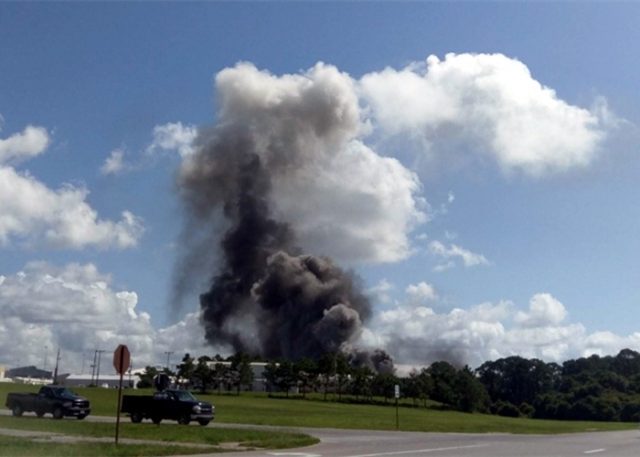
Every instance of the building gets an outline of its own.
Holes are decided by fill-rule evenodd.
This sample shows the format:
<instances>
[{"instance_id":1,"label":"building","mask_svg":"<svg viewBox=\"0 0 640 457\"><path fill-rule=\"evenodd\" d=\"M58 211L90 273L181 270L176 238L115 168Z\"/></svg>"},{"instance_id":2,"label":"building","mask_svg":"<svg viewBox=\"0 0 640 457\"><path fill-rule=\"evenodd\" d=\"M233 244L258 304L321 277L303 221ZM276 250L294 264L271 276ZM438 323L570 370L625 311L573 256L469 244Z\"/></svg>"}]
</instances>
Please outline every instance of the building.
<instances>
[{"instance_id":1,"label":"building","mask_svg":"<svg viewBox=\"0 0 640 457\"><path fill-rule=\"evenodd\" d=\"M12 378L15 382L19 382L31 384L46 384L52 382L52 371L41 370L34 366L25 366L6 370L4 376L8 378Z\"/></svg>"},{"instance_id":2,"label":"building","mask_svg":"<svg viewBox=\"0 0 640 457\"><path fill-rule=\"evenodd\" d=\"M57 383L69 387L87 387L96 383L98 387L107 388L118 388L120 383L120 375L101 375L97 380L89 374L66 374L58 376ZM122 384L123 388L135 388L140 379L138 375L126 373L123 377Z\"/></svg>"}]
</instances>

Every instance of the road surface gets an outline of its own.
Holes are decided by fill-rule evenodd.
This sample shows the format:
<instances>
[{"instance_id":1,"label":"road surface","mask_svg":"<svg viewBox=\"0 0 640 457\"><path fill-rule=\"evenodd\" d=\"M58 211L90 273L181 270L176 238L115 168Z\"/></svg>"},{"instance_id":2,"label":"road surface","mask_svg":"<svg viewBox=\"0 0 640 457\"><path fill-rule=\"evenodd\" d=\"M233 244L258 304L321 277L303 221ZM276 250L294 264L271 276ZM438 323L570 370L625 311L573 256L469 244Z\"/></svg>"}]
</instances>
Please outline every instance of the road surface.
<instances>
[{"instance_id":1,"label":"road surface","mask_svg":"<svg viewBox=\"0 0 640 457\"><path fill-rule=\"evenodd\" d=\"M250 425L212 423L207 427L275 429L303 432L319 438L321 442L313 446L297 449L208 454L213 457L224 455L239 457L579 457L640 457L640 430L549 435L475 434L403 432L279 427L254 426ZM115 417L89 416L86 420L114 422ZM1 415L10 415L10 410L0 410ZM49 415L42 420L51 420Z\"/></svg>"}]
</instances>

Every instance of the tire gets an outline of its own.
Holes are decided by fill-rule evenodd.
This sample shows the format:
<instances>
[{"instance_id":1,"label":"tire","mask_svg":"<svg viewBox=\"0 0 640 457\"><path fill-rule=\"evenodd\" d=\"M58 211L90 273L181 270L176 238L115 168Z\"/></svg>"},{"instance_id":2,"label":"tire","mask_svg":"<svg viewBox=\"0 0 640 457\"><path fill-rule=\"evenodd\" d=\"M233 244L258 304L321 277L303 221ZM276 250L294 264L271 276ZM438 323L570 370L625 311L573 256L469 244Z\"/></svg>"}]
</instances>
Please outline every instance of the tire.
<instances>
[{"instance_id":1,"label":"tire","mask_svg":"<svg viewBox=\"0 0 640 457\"><path fill-rule=\"evenodd\" d=\"M45 413L45 412L41 410L37 410L36 412L36 416L39 418L43 417Z\"/></svg>"},{"instance_id":2,"label":"tire","mask_svg":"<svg viewBox=\"0 0 640 457\"><path fill-rule=\"evenodd\" d=\"M209 424L210 420L206 419L198 419L198 423L202 426L207 426Z\"/></svg>"},{"instance_id":3,"label":"tire","mask_svg":"<svg viewBox=\"0 0 640 457\"><path fill-rule=\"evenodd\" d=\"M152 420L153 423L157 425L159 425L161 423L162 419L161 417L153 417Z\"/></svg>"},{"instance_id":4,"label":"tire","mask_svg":"<svg viewBox=\"0 0 640 457\"><path fill-rule=\"evenodd\" d=\"M189 425L189 424L191 420L189 416L187 415L183 415L178 418L178 423L182 425Z\"/></svg>"},{"instance_id":5,"label":"tire","mask_svg":"<svg viewBox=\"0 0 640 457\"><path fill-rule=\"evenodd\" d=\"M85 419L86 415L82 414L80 415L78 415L77 418L78 420L82 420Z\"/></svg>"},{"instance_id":6,"label":"tire","mask_svg":"<svg viewBox=\"0 0 640 457\"><path fill-rule=\"evenodd\" d=\"M53 418L57 420L62 419L64 415L63 412L62 408L58 407L56 407L53 411Z\"/></svg>"},{"instance_id":7,"label":"tire","mask_svg":"<svg viewBox=\"0 0 640 457\"><path fill-rule=\"evenodd\" d=\"M131 413L130 418L132 423L138 423L142 422L142 415L139 413ZM154 422L155 424L155 421Z\"/></svg>"},{"instance_id":8,"label":"tire","mask_svg":"<svg viewBox=\"0 0 640 457\"><path fill-rule=\"evenodd\" d=\"M12 415L16 417L21 417L24 411L21 405L19 404L15 404L12 409Z\"/></svg>"}]
</instances>

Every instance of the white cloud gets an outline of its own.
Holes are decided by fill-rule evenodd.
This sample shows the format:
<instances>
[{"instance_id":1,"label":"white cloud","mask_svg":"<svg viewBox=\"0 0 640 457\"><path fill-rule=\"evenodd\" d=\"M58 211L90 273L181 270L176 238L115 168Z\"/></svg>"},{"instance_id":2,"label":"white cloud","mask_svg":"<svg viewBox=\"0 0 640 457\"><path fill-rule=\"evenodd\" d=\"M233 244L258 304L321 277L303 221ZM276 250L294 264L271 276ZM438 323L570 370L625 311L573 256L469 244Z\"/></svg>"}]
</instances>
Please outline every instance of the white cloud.
<instances>
[{"instance_id":1,"label":"white cloud","mask_svg":"<svg viewBox=\"0 0 640 457\"><path fill-rule=\"evenodd\" d=\"M482 265L489 265L490 263L483 255L474 253L455 244L452 244L448 247L441 242L434 239L428 246L431 253L446 260L446 263L435 267L436 272L451 268L455 265L452 259L460 259L465 267L472 267Z\"/></svg>"},{"instance_id":2,"label":"white cloud","mask_svg":"<svg viewBox=\"0 0 640 457\"><path fill-rule=\"evenodd\" d=\"M396 159L379 155L361 140L366 128L362 121L359 103L354 81L335 67L320 63L302 74L273 75L248 63L240 63L234 67L223 70L216 77L216 98L219 102L218 124L209 130L202 132L196 143L209 146L184 161L182 171L183 182L199 184L200 177L215 175L215 181L224 184L239 154L257 154L270 172L272 189L267 197L277 220L287 222L292 227L301 246L308 252L330 256L344 262L391 262L405 258L412 253L408 235L414 227L425 220L424 201L419 195L422 189L417 175L405 167ZM211 194L222 193L216 189Z\"/></svg>"},{"instance_id":3,"label":"white cloud","mask_svg":"<svg viewBox=\"0 0 640 457\"><path fill-rule=\"evenodd\" d=\"M28 245L79 249L87 246L127 248L136 245L143 231L142 220L128 211L123 211L121 219L117 222L99 219L97 213L85 200L89 193L87 189L66 185L57 190L52 190L27 172L19 172L13 167L0 163L0 246L9 244L15 240ZM4 158L27 158L42 152L49 142L45 129L27 127L24 134L11 137L0 145Z\"/></svg>"},{"instance_id":4,"label":"white cloud","mask_svg":"<svg viewBox=\"0 0 640 457\"><path fill-rule=\"evenodd\" d=\"M547 293L540 293L533 296L531 299L528 312L518 312L515 317L515 321L524 327L538 327L558 324L564 320L567 315L567 312L562 303Z\"/></svg>"},{"instance_id":5,"label":"white cloud","mask_svg":"<svg viewBox=\"0 0 640 457\"><path fill-rule=\"evenodd\" d=\"M28 125L22 133L17 133L5 139L0 139L0 165L11 161L16 162L28 159L38 155L45 151L51 140L45 128Z\"/></svg>"},{"instance_id":6,"label":"white cloud","mask_svg":"<svg viewBox=\"0 0 640 457\"><path fill-rule=\"evenodd\" d=\"M4 277L0 284L0 314L4 317L0 323L0 347L12 349L0 353L0 363L10 366L33 364L42 368L45 346L50 352L48 369L52 368L53 353L59 347L62 355L61 372L77 371L81 369L83 355L96 349L104 349L108 354L120 344L126 344L131 351L134 368L165 363L164 352L170 350L180 357L186 352L202 354L213 349L205 349L203 331L199 326L197 313L189 314L180 322L159 330L153 328L149 315L136 309L138 298L136 292L114 289L109 276L99 272L93 264L70 264L60 268L44 262L32 262L16 274ZM106 373L113 371L109 361L103 360L102 370Z\"/></svg>"},{"instance_id":7,"label":"white cloud","mask_svg":"<svg viewBox=\"0 0 640 457\"><path fill-rule=\"evenodd\" d=\"M582 324L566 322L567 313L563 304L549 294L541 293L531 297L528 312L518 310L512 302L485 303L466 309L454 309L446 313L438 313L428 306L416 306L408 295L405 303L377 315L363 334L361 343L367 346L386 348L399 364L426 365L439 359L462 365L478 366L485 361L515 355L557 362L593 354L614 354L624 348L640 349L640 333L622 336L609 332L595 332L590 334Z\"/></svg>"},{"instance_id":8,"label":"white cloud","mask_svg":"<svg viewBox=\"0 0 640 457\"><path fill-rule=\"evenodd\" d=\"M391 302L391 298L389 294L395 287L394 285L385 278L384 278L375 285L367 290L368 294L372 297L373 302L387 304Z\"/></svg>"},{"instance_id":9,"label":"white cloud","mask_svg":"<svg viewBox=\"0 0 640 457\"><path fill-rule=\"evenodd\" d=\"M434 287L426 282L422 281L417 284L413 284L409 285L406 289L406 293L409 304L413 304L415 305L435 301L438 297L437 293Z\"/></svg>"},{"instance_id":10,"label":"white cloud","mask_svg":"<svg viewBox=\"0 0 640 457\"><path fill-rule=\"evenodd\" d=\"M100 171L103 175L118 174L122 172L127 168L124 160L124 156L125 152L121 149L114 149L109 155L100 169Z\"/></svg>"},{"instance_id":11,"label":"white cloud","mask_svg":"<svg viewBox=\"0 0 640 457\"><path fill-rule=\"evenodd\" d=\"M123 211L121 220L116 222L99 219L96 211L87 204L86 199L89 192L85 189L67 185L57 190L50 189L27 173L19 173L11 167L0 167L0 245L8 245L13 238L31 245L43 245L58 248L80 249L89 246L126 248L135 246L143 231L143 226L140 218L127 211Z\"/></svg>"},{"instance_id":12,"label":"white cloud","mask_svg":"<svg viewBox=\"0 0 640 457\"><path fill-rule=\"evenodd\" d=\"M194 152L193 143L197 135L197 127L189 125L184 125L180 122L155 126L153 130L153 141L147 148L147 153L155 153L158 151L177 151L182 158L190 155Z\"/></svg>"},{"instance_id":13,"label":"white cloud","mask_svg":"<svg viewBox=\"0 0 640 457\"><path fill-rule=\"evenodd\" d=\"M426 65L413 64L402 70L386 69L380 72L367 74L360 81L361 94L368 102L378 125L390 134L408 133L435 149L440 146L464 143L467 149L475 152L480 148L490 154L505 171L517 170L535 176L588 165L592 161L613 117L602 99L590 110L571 105L559 98L555 91L534 79L526 65L517 60L498 54L447 54L443 61L432 55L426 60Z\"/></svg>"}]
</instances>

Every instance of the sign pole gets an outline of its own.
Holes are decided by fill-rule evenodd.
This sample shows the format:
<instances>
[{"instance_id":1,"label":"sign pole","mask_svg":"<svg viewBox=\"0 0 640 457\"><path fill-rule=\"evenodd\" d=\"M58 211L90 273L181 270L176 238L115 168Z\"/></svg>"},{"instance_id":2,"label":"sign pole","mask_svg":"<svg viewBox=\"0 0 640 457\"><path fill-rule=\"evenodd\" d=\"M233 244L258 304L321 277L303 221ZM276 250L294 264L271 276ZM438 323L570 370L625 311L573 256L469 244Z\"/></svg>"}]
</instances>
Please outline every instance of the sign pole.
<instances>
[{"instance_id":1,"label":"sign pole","mask_svg":"<svg viewBox=\"0 0 640 457\"><path fill-rule=\"evenodd\" d=\"M119 432L120 418L120 414L121 402L122 394L123 372L125 370L120 370L119 388L118 391L118 399L117 416L116 425L115 444L118 445Z\"/></svg>"},{"instance_id":2,"label":"sign pole","mask_svg":"<svg viewBox=\"0 0 640 457\"><path fill-rule=\"evenodd\" d=\"M115 440L115 444L118 445L120 419L120 415L122 396L122 392L123 376L126 370L129 369L130 363L130 353L126 345L119 345L114 352L113 364L116 371L120 376L119 380L118 397L116 421Z\"/></svg>"},{"instance_id":3,"label":"sign pole","mask_svg":"<svg viewBox=\"0 0 640 457\"><path fill-rule=\"evenodd\" d=\"M400 393L399 386L397 383L394 387L395 404L396 408L396 430L400 429L399 428L399 399Z\"/></svg>"}]
</instances>

